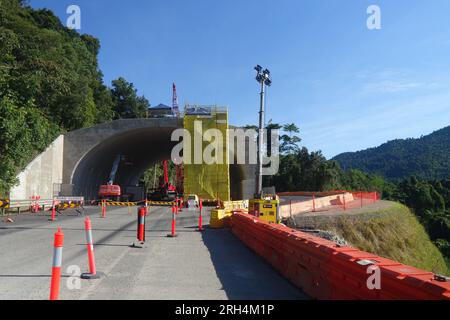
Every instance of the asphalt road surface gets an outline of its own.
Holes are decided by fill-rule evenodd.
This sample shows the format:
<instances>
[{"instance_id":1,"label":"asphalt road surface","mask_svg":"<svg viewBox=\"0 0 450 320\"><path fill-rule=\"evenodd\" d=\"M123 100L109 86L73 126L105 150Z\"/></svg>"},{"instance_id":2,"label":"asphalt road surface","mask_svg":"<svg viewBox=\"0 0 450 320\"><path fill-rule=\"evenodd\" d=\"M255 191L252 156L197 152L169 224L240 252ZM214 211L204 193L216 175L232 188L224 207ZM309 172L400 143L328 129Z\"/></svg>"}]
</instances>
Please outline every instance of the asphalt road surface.
<instances>
[{"instance_id":1,"label":"asphalt road surface","mask_svg":"<svg viewBox=\"0 0 450 320\"><path fill-rule=\"evenodd\" d=\"M192 299L197 300L220 299L307 299L306 295L294 287L261 258L246 247L226 229L217 230L206 227L202 233L196 231L198 213L184 209L177 219L177 238L167 238L171 225L171 209L166 207L151 207L146 223L146 245L141 249L129 247L136 239L136 207L129 213L128 208L108 207L106 218L100 218L100 207L88 207L83 214L91 216L97 269L106 275L98 280L81 280L78 271L88 272L88 265L84 225L85 216L79 216L75 210L66 210L55 223L48 221L49 213L27 214L11 217L15 223L0 222L0 299L49 299L49 293L54 234L59 226L65 235L64 242L60 299ZM203 221L210 221L206 213Z\"/></svg>"}]
</instances>

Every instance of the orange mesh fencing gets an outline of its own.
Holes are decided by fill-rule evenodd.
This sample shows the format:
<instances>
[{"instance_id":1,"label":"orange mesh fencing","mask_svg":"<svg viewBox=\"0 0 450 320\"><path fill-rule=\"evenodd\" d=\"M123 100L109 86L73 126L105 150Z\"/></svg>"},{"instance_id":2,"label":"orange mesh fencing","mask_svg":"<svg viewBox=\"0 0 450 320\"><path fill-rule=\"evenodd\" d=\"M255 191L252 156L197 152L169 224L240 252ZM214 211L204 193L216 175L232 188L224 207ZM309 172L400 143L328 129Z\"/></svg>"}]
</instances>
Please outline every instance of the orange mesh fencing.
<instances>
[{"instance_id":1,"label":"orange mesh fencing","mask_svg":"<svg viewBox=\"0 0 450 320\"><path fill-rule=\"evenodd\" d=\"M322 192L289 192L277 193L281 200L281 213L282 217L292 216L298 214L315 212L343 211L360 208L373 204L381 199L379 192L356 191L334 190L336 191Z\"/></svg>"}]
</instances>

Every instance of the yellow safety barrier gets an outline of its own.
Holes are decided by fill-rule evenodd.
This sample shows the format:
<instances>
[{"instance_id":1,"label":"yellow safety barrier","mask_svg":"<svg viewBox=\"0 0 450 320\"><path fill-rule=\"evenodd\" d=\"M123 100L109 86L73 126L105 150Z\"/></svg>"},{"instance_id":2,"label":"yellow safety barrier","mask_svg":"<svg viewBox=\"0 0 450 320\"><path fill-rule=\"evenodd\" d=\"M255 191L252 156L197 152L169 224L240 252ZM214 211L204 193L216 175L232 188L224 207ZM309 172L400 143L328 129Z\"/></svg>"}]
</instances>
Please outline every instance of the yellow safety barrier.
<instances>
[{"instance_id":1,"label":"yellow safety barrier","mask_svg":"<svg viewBox=\"0 0 450 320\"><path fill-rule=\"evenodd\" d=\"M140 204L144 205L145 203L145 199L144 201L134 202L126 202L110 201L106 201L104 202L106 206L136 206ZM149 205L164 206L172 206L176 204L176 202L155 201L147 201L148 206ZM99 202L98 205L101 206L103 202Z\"/></svg>"},{"instance_id":2,"label":"yellow safety barrier","mask_svg":"<svg viewBox=\"0 0 450 320\"><path fill-rule=\"evenodd\" d=\"M137 202L111 202L107 201L105 202L104 202L106 206L136 206L137 204ZM101 205L101 202L98 204Z\"/></svg>"},{"instance_id":3,"label":"yellow safety barrier","mask_svg":"<svg viewBox=\"0 0 450 320\"><path fill-rule=\"evenodd\" d=\"M77 208L83 205L81 204L83 203L79 202L77 203L60 203L55 206L55 209L59 211L73 208Z\"/></svg>"},{"instance_id":4,"label":"yellow safety barrier","mask_svg":"<svg viewBox=\"0 0 450 320\"><path fill-rule=\"evenodd\" d=\"M8 208L10 203L9 200L5 199L4 200L0 200L0 208Z\"/></svg>"},{"instance_id":5,"label":"yellow safety barrier","mask_svg":"<svg viewBox=\"0 0 450 320\"><path fill-rule=\"evenodd\" d=\"M150 205L165 206L172 206L176 205L176 202L171 202L155 201L150 201L146 202Z\"/></svg>"},{"instance_id":6,"label":"yellow safety barrier","mask_svg":"<svg viewBox=\"0 0 450 320\"><path fill-rule=\"evenodd\" d=\"M228 213L223 209L215 209L211 210L210 220L209 224L210 228L223 228L227 225L226 222L226 218L227 218L232 215L230 214L232 213Z\"/></svg>"},{"instance_id":7,"label":"yellow safety barrier","mask_svg":"<svg viewBox=\"0 0 450 320\"><path fill-rule=\"evenodd\" d=\"M248 207L248 200L243 200L239 201L226 201L220 204L220 208L216 208L211 211L210 218L210 222L209 226L212 228L221 228L228 227L229 218L231 217L234 211L246 211Z\"/></svg>"},{"instance_id":8,"label":"yellow safety barrier","mask_svg":"<svg viewBox=\"0 0 450 320\"><path fill-rule=\"evenodd\" d=\"M249 201L247 200L243 200L239 201L227 201L223 202L223 208L228 211L231 210L248 209L249 203Z\"/></svg>"}]
</instances>

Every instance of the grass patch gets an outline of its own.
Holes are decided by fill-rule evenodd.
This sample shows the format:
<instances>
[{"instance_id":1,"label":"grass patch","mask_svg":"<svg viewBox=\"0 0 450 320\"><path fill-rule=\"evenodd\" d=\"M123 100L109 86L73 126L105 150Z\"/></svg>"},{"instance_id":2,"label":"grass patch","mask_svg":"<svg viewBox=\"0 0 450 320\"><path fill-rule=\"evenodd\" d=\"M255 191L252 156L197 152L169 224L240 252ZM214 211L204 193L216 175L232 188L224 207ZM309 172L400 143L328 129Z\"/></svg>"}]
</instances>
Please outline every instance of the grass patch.
<instances>
[{"instance_id":1,"label":"grass patch","mask_svg":"<svg viewBox=\"0 0 450 320\"><path fill-rule=\"evenodd\" d=\"M406 206L394 202L382 209L373 209L367 208L367 212L351 215L334 217L326 220L319 219L315 227L324 230L329 230L344 238L351 245L362 250L409 265L429 271L440 274L450 275L450 270L442 254L432 242L425 230L413 213Z\"/></svg>"}]
</instances>

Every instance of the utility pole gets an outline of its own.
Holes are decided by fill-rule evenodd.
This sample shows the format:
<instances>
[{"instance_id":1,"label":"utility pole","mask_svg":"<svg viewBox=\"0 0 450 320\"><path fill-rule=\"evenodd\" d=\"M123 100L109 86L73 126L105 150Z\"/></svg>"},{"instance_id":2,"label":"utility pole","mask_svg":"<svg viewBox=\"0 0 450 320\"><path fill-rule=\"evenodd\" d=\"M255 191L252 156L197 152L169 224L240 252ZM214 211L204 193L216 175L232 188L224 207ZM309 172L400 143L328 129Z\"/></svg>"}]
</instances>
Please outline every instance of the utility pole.
<instances>
[{"instance_id":1,"label":"utility pole","mask_svg":"<svg viewBox=\"0 0 450 320\"><path fill-rule=\"evenodd\" d=\"M264 69L258 64L254 69L256 70L257 74L256 78L257 82L261 84L260 99L259 122L258 147L258 151L257 162L258 166L257 177L256 189L255 198L263 198L262 186L263 176L262 172L263 160L263 151L262 153L264 142L263 136L264 134L264 121L265 99L265 86L271 86L272 82L270 76L270 72L268 69Z\"/></svg>"}]
</instances>

